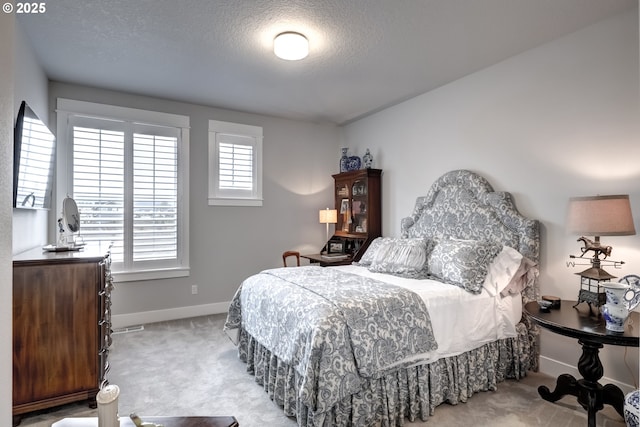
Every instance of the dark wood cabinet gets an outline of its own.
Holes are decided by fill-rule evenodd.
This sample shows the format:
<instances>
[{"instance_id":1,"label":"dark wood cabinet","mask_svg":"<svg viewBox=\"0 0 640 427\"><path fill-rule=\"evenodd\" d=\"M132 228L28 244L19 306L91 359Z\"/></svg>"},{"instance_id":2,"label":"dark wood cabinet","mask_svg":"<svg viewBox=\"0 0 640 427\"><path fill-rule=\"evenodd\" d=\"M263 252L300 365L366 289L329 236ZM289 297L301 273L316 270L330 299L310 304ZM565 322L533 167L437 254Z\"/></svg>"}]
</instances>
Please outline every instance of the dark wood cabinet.
<instances>
[{"instance_id":1,"label":"dark wood cabinet","mask_svg":"<svg viewBox=\"0 0 640 427\"><path fill-rule=\"evenodd\" d=\"M86 251L49 253L38 249L14 257L13 266L13 406L14 424L18 424L21 414L86 399L91 405L95 405L95 397L105 379L108 368L107 356L111 340L110 294L112 287L108 253Z\"/></svg>"},{"instance_id":2,"label":"dark wood cabinet","mask_svg":"<svg viewBox=\"0 0 640 427\"><path fill-rule=\"evenodd\" d=\"M352 261L358 261L372 240L380 236L382 231L381 218L381 181L382 169L361 169L360 170L345 172L333 175L335 183L335 208L337 212L337 222L334 235L326 245L330 253L333 241L339 249L341 245L344 252L352 255Z\"/></svg>"}]
</instances>

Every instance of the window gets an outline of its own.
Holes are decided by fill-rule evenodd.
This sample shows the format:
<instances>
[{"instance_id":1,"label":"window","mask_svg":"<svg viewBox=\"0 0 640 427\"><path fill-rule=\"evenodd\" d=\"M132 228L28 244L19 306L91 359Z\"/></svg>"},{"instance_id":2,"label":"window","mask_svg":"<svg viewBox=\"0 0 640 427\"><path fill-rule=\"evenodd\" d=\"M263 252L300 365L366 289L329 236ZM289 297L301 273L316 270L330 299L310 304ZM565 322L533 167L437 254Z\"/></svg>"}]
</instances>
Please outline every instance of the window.
<instances>
[{"instance_id":1,"label":"window","mask_svg":"<svg viewBox=\"0 0 640 427\"><path fill-rule=\"evenodd\" d=\"M210 120L209 125L209 205L244 206L262 206L262 127Z\"/></svg>"},{"instance_id":2,"label":"window","mask_svg":"<svg viewBox=\"0 0 640 427\"><path fill-rule=\"evenodd\" d=\"M189 117L68 100L58 99L58 125L61 150L58 162L58 194L70 194L77 203L81 218L80 233L85 242L113 243L111 255L114 274L119 281L186 276L189 272L188 247L188 171Z\"/></svg>"}]
</instances>

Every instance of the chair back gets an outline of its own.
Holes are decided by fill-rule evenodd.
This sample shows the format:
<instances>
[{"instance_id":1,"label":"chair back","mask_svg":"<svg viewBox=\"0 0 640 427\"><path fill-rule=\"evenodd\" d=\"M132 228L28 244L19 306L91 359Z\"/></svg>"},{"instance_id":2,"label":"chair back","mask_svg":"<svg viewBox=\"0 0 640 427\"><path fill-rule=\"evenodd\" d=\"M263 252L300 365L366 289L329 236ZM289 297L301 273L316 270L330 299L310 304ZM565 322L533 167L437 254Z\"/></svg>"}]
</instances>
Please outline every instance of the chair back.
<instances>
[{"instance_id":1,"label":"chair back","mask_svg":"<svg viewBox=\"0 0 640 427\"><path fill-rule=\"evenodd\" d=\"M297 266L300 266L300 253L297 251L286 251L284 252L283 252L282 256L284 267L287 267L287 258L294 256L296 258L296 262Z\"/></svg>"}]
</instances>

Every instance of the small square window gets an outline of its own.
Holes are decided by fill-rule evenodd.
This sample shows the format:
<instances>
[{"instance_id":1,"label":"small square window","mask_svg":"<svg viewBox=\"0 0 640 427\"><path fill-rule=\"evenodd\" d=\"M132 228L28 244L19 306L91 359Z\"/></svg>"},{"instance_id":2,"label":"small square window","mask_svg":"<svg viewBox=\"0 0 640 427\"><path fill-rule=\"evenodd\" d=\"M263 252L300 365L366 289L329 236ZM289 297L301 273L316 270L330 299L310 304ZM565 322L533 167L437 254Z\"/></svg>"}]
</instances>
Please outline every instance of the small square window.
<instances>
[{"instance_id":1,"label":"small square window","mask_svg":"<svg viewBox=\"0 0 640 427\"><path fill-rule=\"evenodd\" d=\"M225 122L209 120L209 188L208 201L209 205L234 206L262 206L262 128L254 126Z\"/></svg>"}]
</instances>

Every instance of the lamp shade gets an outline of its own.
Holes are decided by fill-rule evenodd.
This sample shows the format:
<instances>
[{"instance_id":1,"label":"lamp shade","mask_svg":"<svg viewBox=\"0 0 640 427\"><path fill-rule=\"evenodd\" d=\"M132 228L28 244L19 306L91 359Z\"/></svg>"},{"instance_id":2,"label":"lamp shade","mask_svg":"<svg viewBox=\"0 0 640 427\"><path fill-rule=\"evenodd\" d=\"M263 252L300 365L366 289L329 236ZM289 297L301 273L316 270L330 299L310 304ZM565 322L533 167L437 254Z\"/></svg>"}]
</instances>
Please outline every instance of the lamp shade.
<instances>
[{"instance_id":1,"label":"lamp shade","mask_svg":"<svg viewBox=\"0 0 640 427\"><path fill-rule=\"evenodd\" d=\"M611 236L634 235L636 234L628 195L606 195L604 196L576 197L570 198L567 221L568 230L573 234L597 236Z\"/></svg>"},{"instance_id":2,"label":"lamp shade","mask_svg":"<svg viewBox=\"0 0 640 427\"><path fill-rule=\"evenodd\" d=\"M319 222L323 224L333 224L337 223L337 210L324 209L319 211Z\"/></svg>"}]
</instances>

